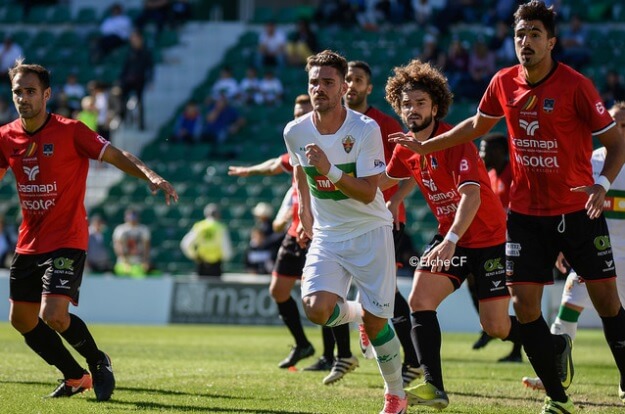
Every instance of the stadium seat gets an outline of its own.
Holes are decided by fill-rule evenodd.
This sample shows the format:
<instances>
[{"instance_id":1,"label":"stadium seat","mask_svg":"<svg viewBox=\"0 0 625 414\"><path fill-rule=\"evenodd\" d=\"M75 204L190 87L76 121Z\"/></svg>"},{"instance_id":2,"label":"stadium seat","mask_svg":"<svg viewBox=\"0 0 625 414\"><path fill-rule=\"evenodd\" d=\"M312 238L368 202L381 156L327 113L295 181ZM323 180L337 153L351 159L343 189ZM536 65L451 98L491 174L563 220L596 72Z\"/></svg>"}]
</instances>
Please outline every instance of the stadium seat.
<instances>
[{"instance_id":1,"label":"stadium seat","mask_svg":"<svg viewBox=\"0 0 625 414\"><path fill-rule=\"evenodd\" d=\"M0 16L0 23L7 24L17 24L23 21L23 9L22 5L16 4L10 4L4 7L4 12Z\"/></svg>"},{"instance_id":2,"label":"stadium seat","mask_svg":"<svg viewBox=\"0 0 625 414\"><path fill-rule=\"evenodd\" d=\"M80 25L85 24L97 24L98 22L97 12L95 8L87 6L79 9L73 22Z\"/></svg>"},{"instance_id":3,"label":"stadium seat","mask_svg":"<svg viewBox=\"0 0 625 414\"><path fill-rule=\"evenodd\" d=\"M71 23L72 19L71 12L71 8L67 5L55 5L52 9L48 17L48 23L57 25L62 24L67 24Z\"/></svg>"},{"instance_id":4,"label":"stadium seat","mask_svg":"<svg viewBox=\"0 0 625 414\"><path fill-rule=\"evenodd\" d=\"M40 25L48 23L48 16L51 11L51 8L44 6L34 6L30 8L28 13L25 17L25 23L29 24Z\"/></svg>"},{"instance_id":5,"label":"stadium seat","mask_svg":"<svg viewBox=\"0 0 625 414\"><path fill-rule=\"evenodd\" d=\"M252 21L254 23L263 24L275 19L275 15L273 9L268 7L256 7Z\"/></svg>"}]
</instances>

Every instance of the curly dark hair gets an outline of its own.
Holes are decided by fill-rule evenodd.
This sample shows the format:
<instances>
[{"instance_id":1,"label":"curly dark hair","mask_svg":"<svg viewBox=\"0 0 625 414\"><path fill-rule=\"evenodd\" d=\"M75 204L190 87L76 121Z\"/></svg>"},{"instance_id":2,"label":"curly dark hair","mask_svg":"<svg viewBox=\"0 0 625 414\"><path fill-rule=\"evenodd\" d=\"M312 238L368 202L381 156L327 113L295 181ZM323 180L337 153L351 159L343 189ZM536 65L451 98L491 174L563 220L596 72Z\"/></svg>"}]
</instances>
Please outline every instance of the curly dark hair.
<instances>
[{"instance_id":1,"label":"curly dark hair","mask_svg":"<svg viewBox=\"0 0 625 414\"><path fill-rule=\"evenodd\" d=\"M385 88L386 94L385 98L397 114L401 116L401 108L402 92L417 90L423 91L429 94L433 102L438 108L435 118L437 120L443 119L447 114L453 100L453 95L449 88L446 77L436 68L429 63L425 63L415 59L406 65L393 68L394 76L389 77Z\"/></svg>"},{"instance_id":2,"label":"curly dark hair","mask_svg":"<svg viewBox=\"0 0 625 414\"><path fill-rule=\"evenodd\" d=\"M346 77L348 69L348 65L347 61L344 57L337 53L333 51L329 50L325 50L312 56L307 57L307 63L305 69L307 73L312 67L317 66L327 66L335 68L339 73L343 79Z\"/></svg>"},{"instance_id":3,"label":"curly dark hair","mask_svg":"<svg viewBox=\"0 0 625 414\"><path fill-rule=\"evenodd\" d=\"M530 2L520 5L514 15L514 22L515 26L522 20L528 21L537 20L542 22L548 35L550 38L555 36L556 28L556 14L553 8L553 6L547 7L543 1L535 0L530 1Z\"/></svg>"}]
</instances>

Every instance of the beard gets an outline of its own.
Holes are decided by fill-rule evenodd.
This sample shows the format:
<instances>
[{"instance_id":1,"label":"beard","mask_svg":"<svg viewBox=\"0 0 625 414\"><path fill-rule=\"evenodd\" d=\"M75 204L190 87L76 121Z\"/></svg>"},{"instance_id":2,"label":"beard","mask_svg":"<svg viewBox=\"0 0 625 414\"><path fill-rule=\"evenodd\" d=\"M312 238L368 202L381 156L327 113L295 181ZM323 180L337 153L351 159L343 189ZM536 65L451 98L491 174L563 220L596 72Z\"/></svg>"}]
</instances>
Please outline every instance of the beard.
<instances>
[{"instance_id":1,"label":"beard","mask_svg":"<svg viewBox=\"0 0 625 414\"><path fill-rule=\"evenodd\" d=\"M432 114L427 117L423 118L422 122L419 126L414 120L409 126L410 132L417 133L427 128L432 124L433 120Z\"/></svg>"}]
</instances>

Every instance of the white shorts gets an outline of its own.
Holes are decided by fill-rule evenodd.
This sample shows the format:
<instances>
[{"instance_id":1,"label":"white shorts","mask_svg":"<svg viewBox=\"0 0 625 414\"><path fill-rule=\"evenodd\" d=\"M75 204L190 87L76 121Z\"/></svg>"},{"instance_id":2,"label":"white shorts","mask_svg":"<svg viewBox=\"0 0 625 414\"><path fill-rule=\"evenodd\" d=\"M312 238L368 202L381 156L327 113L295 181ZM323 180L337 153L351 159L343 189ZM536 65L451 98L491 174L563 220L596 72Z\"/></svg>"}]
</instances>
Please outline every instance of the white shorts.
<instances>
[{"instance_id":1,"label":"white shorts","mask_svg":"<svg viewBox=\"0 0 625 414\"><path fill-rule=\"evenodd\" d=\"M360 294L359 300L365 310L372 314L381 318L393 318L396 283L394 245L391 226L385 226L375 229L353 239L337 242L321 241L317 242L313 239L307 255L301 283L302 298L316 292L323 291L335 293L345 301L352 279Z\"/></svg>"},{"instance_id":2,"label":"white shorts","mask_svg":"<svg viewBox=\"0 0 625 414\"><path fill-rule=\"evenodd\" d=\"M568 303L580 307L586 308L593 307L585 282L581 281L578 275L573 270L568 275L562 295L561 303ZM617 292L622 305L625 306L625 274L621 274L616 277ZM625 269L625 262L623 267L617 265L617 269Z\"/></svg>"}]
</instances>

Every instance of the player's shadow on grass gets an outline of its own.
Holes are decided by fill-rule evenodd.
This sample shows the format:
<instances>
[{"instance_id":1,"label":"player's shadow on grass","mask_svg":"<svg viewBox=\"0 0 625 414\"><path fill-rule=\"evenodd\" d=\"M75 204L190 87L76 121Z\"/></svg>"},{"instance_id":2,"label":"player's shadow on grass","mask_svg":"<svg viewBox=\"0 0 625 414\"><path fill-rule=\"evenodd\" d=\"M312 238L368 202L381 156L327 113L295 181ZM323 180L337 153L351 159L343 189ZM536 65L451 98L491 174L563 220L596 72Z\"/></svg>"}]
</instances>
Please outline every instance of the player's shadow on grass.
<instances>
[{"instance_id":1,"label":"player's shadow on grass","mask_svg":"<svg viewBox=\"0 0 625 414\"><path fill-rule=\"evenodd\" d=\"M181 405L141 401L120 401L112 399L109 404L118 406L123 405L132 406L133 412L137 409L150 410L170 410L196 412L208 412L212 413L227 412L234 412L232 407L199 406ZM237 407L235 411L240 413L261 414L313 414L316 412L284 410L266 410L249 408L243 408Z\"/></svg>"}]
</instances>

